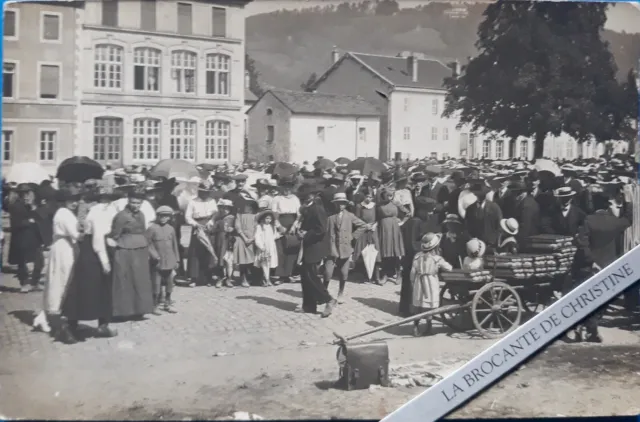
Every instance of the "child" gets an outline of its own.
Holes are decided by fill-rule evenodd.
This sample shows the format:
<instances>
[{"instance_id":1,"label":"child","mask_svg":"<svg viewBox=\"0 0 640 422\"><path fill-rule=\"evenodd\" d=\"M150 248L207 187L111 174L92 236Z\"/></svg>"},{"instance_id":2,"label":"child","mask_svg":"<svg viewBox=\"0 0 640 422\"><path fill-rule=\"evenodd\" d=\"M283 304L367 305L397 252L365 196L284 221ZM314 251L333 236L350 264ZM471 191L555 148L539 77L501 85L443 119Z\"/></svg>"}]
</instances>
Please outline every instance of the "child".
<instances>
[{"instance_id":1,"label":"child","mask_svg":"<svg viewBox=\"0 0 640 422\"><path fill-rule=\"evenodd\" d=\"M270 279L270 270L277 268L278 264L277 248L275 240L276 236L275 218L273 211L266 210L259 213L256 217L257 226L254 237L255 243L255 260L254 265L262 270L263 282L263 287L272 286Z\"/></svg>"},{"instance_id":2,"label":"child","mask_svg":"<svg viewBox=\"0 0 640 422\"><path fill-rule=\"evenodd\" d=\"M254 249L253 245L256 226L255 214L257 206L257 202L249 198L244 198L243 203L244 209L239 212L235 220L235 225L236 239L233 250L233 255L234 263L238 265L242 287L249 287L249 278L250 266L255 263Z\"/></svg>"},{"instance_id":3,"label":"child","mask_svg":"<svg viewBox=\"0 0 640 422\"><path fill-rule=\"evenodd\" d=\"M440 243L442 236L441 234L427 233L421 238L421 251L416 254L411 268L410 277L413 287L413 293L412 302L414 315L423 311L424 308L434 309L439 307L440 285L440 281L438 275L440 271L451 271L453 267L439 255L437 247ZM414 321L413 335L417 336L429 334L432 329L432 317L426 317L427 326L424 332L420 333L419 320Z\"/></svg>"},{"instance_id":4,"label":"child","mask_svg":"<svg viewBox=\"0 0 640 422\"><path fill-rule=\"evenodd\" d=\"M501 232L498 238L498 242L497 253L501 255L513 255L518 253L518 245L515 237L518 233L519 227L517 220L513 218L503 219L500 222Z\"/></svg>"},{"instance_id":5,"label":"child","mask_svg":"<svg viewBox=\"0 0 640 422\"><path fill-rule=\"evenodd\" d=\"M173 227L170 222L174 212L169 206L161 206L156 210L157 220L150 225L147 231L149 243L149 253L151 260L154 303L155 306L153 314L159 315L159 309L163 302L162 286L165 285L164 306L164 311L171 313L175 313L171 296L174 282L175 272L180 263L177 236Z\"/></svg>"},{"instance_id":6,"label":"child","mask_svg":"<svg viewBox=\"0 0 640 422\"><path fill-rule=\"evenodd\" d=\"M486 249L486 244L479 239L473 238L467 242L466 247L468 256L464 258L462 269L468 272L479 271L484 268L484 262L483 257L485 253Z\"/></svg>"},{"instance_id":7,"label":"child","mask_svg":"<svg viewBox=\"0 0 640 422\"><path fill-rule=\"evenodd\" d=\"M232 201L227 199L220 199L217 205L219 213L213 227L214 247L216 254L220 257L219 264L223 272L223 277L217 280L215 285L216 289L222 287L223 283L228 287L233 287L231 282L233 274L233 250L235 239L234 235L235 229L235 218L232 213L233 205Z\"/></svg>"}]
</instances>

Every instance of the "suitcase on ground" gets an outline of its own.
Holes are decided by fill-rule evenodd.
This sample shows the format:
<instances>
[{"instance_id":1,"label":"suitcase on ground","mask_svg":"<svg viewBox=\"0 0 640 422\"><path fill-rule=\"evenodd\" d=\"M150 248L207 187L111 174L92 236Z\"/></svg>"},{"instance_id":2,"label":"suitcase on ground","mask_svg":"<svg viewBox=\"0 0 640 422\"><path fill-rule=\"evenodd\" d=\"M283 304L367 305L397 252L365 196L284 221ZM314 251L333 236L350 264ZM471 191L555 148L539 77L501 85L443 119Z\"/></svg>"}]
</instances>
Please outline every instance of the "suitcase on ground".
<instances>
[{"instance_id":1,"label":"suitcase on ground","mask_svg":"<svg viewBox=\"0 0 640 422\"><path fill-rule=\"evenodd\" d=\"M380 385L385 387L389 385L389 356L388 347L385 342L369 342L371 343L349 344L342 345L338 351L338 359L340 366L340 378L338 382L339 387L348 390L355 390L366 389L373 385Z\"/></svg>"}]
</instances>

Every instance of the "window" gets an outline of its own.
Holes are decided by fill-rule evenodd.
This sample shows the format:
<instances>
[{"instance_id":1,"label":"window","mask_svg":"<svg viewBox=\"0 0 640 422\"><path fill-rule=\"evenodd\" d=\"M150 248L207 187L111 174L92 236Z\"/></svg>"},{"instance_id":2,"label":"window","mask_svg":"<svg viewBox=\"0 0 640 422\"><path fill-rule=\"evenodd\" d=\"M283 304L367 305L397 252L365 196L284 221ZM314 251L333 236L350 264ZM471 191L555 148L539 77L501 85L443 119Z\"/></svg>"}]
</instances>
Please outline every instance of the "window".
<instances>
[{"instance_id":1,"label":"window","mask_svg":"<svg viewBox=\"0 0 640 422\"><path fill-rule=\"evenodd\" d=\"M214 120L206 122L205 133L205 159L212 160L229 160L230 130L230 123L226 121Z\"/></svg>"},{"instance_id":2,"label":"window","mask_svg":"<svg viewBox=\"0 0 640 422\"><path fill-rule=\"evenodd\" d=\"M468 134L466 133L460 133L459 146L461 154L462 152L466 153L468 150L469 141L468 140Z\"/></svg>"},{"instance_id":3,"label":"window","mask_svg":"<svg viewBox=\"0 0 640 422\"><path fill-rule=\"evenodd\" d=\"M160 133L161 123L159 119L144 118L134 119L133 130L133 151L132 158L135 160L158 160L160 156L159 152L160 146Z\"/></svg>"},{"instance_id":4,"label":"window","mask_svg":"<svg viewBox=\"0 0 640 422\"><path fill-rule=\"evenodd\" d=\"M39 97L42 99L55 99L59 98L60 80L60 65L40 65L40 92Z\"/></svg>"},{"instance_id":5,"label":"window","mask_svg":"<svg viewBox=\"0 0 640 422\"><path fill-rule=\"evenodd\" d=\"M102 44L96 46L94 50L94 87L99 88L107 88L120 89L122 86L123 49L124 48L114 45Z\"/></svg>"},{"instance_id":6,"label":"window","mask_svg":"<svg viewBox=\"0 0 640 422\"><path fill-rule=\"evenodd\" d=\"M227 37L227 20L226 9L221 7L212 7L212 37Z\"/></svg>"},{"instance_id":7,"label":"window","mask_svg":"<svg viewBox=\"0 0 640 422\"><path fill-rule=\"evenodd\" d=\"M2 161L6 162L11 161L12 155L12 151L14 136L14 132L11 130L2 130Z\"/></svg>"},{"instance_id":8,"label":"window","mask_svg":"<svg viewBox=\"0 0 640 422\"><path fill-rule=\"evenodd\" d=\"M155 92L159 91L160 68L161 58L161 52L156 49L145 47L134 49L134 90Z\"/></svg>"},{"instance_id":9,"label":"window","mask_svg":"<svg viewBox=\"0 0 640 422\"><path fill-rule=\"evenodd\" d=\"M483 141L482 152L482 158L490 158L491 152L491 141L489 140L485 140Z\"/></svg>"},{"instance_id":10,"label":"window","mask_svg":"<svg viewBox=\"0 0 640 422\"><path fill-rule=\"evenodd\" d=\"M448 160L449 158L449 154L447 153L443 153L443 160Z\"/></svg>"},{"instance_id":11,"label":"window","mask_svg":"<svg viewBox=\"0 0 640 422\"><path fill-rule=\"evenodd\" d=\"M57 42L61 41L61 14L45 13L42 15L41 36L41 40L45 42Z\"/></svg>"},{"instance_id":12,"label":"window","mask_svg":"<svg viewBox=\"0 0 640 422\"><path fill-rule=\"evenodd\" d=\"M410 127L404 127L403 138L403 140L410 140L411 136L411 134Z\"/></svg>"},{"instance_id":13,"label":"window","mask_svg":"<svg viewBox=\"0 0 640 422\"><path fill-rule=\"evenodd\" d=\"M404 110L406 113L409 109L409 104L410 102L409 98L404 98Z\"/></svg>"},{"instance_id":14,"label":"window","mask_svg":"<svg viewBox=\"0 0 640 422\"><path fill-rule=\"evenodd\" d=\"M566 143L566 158L570 160L574 158L574 155L573 140L567 140Z\"/></svg>"},{"instance_id":15,"label":"window","mask_svg":"<svg viewBox=\"0 0 640 422\"><path fill-rule=\"evenodd\" d=\"M495 155L496 153L496 159L503 159L504 157L504 141L502 140L497 140L496 143L496 150Z\"/></svg>"},{"instance_id":16,"label":"window","mask_svg":"<svg viewBox=\"0 0 640 422\"><path fill-rule=\"evenodd\" d=\"M358 130L359 141L362 142L366 142L366 128L362 127L361 126Z\"/></svg>"},{"instance_id":17,"label":"window","mask_svg":"<svg viewBox=\"0 0 640 422\"><path fill-rule=\"evenodd\" d=\"M269 107L266 111L266 115L268 116L272 116L273 112L274 111L270 108Z\"/></svg>"},{"instance_id":18,"label":"window","mask_svg":"<svg viewBox=\"0 0 640 422\"><path fill-rule=\"evenodd\" d=\"M563 154L564 150L562 141L558 139L554 139L555 147L555 158L559 158L557 159L563 158Z\"/></svg>"},{"instance_id":19,"label":"window","mask_svg":"<svg viewBox=\"0 0 640 422\"><path fill-rule=\"evenodd\" d=\"M317 129L317 141L320 142L325 142L325 127L321 126L318 126Z\"/></svg>"},{"instance_id":20,"label":"window","mask_svg":"<svg viewBox=\"0 0 640 422\"><path fill-rule=\"evenodd\" d=\"M141 0L140 4L141 6L141 20L140 25L142 30L149 31L156 31L156 21L157 17L156 10L156 0Z\"/></svg>"},{"instance_id":21,"label":"window","mask_svg":"<svg viewBox=\"0 0 640 422\"><path fill-rule=\"evenodd\" d=\"M526 141L522 141L520 145L520 158L526 160L528 157L528 142Z\"/></svg>"},{"instance_id":22,"label":"window","mask_svg":"<svg viewBox=\"0 0 640 422\"><path fill-rule=\"evenodd\" d=\"M39 160L49 162L54 161L57 139L57 131L50 131L40 131L39 156Z\"/></svg>"},{"instance_id":23,"label":"window","mask_svg":"<svg viewBox=\"0 0 640 422\"><path fill-rule=\"evenodd\" d=\"M448 128L443 128L442 136L442 140L444 141L448 141L449 139L449 132Z\"/></svg>"},{"instance_id":24,"label":"window","mask_svg":"<svg viewBox=\"0 0 640 422\"><path fill-rule=\"evenodd\" d=\"M18 15L17 11L13 10L5 10L4 15L4 29L3 33L5 39L10 38L16 39L18 36Z\"/></svg>"},{"instance_id":25,"label":"window","mask_svg":"<svg viewBox=\"0 0 640 422\"><path fill-rule=\"evenodd\" d=\"M274 142L274 126L272 125L268 125L267 128L267 139L266 141L270 143Z\"/></svg>"},{"instance_id":26,"label":"window","mask_svg":"<svg viewBox=\"0 0 640 422\"><path fill-rule=\"evenodd\" d=\"M121 151L123 135L123 122L121 118L105 117L95 118L94 127L94 160L103 161L119 160L121 155Z\"/></svg>"},{"instance_id":27,"label":"window","mask_svg":"<svg viewBox=\"0 0 640 422\"><path fill-rule=\"evenodd\" d=\"M230 57L222 54L209 54L206 58L206 93L216 95L229 95L230 90L229 89Z\"/></svg>"},{"instance_id":28,"label":"window","mask_svg":"<svg viewBox=\"0 0 640 422\"><path fill-rule=\"evenodd\" d=\"M192 26L192 5L188 3L178 3L178 33L185 35L191 35L193 31Z\"/></svg>"},{"instance_id":29,"label":"window","mask_svg":"<svg viewBox=\"0 0 640 422\"><path fill-rule=\"evenodd\" d=\"M438 153L436 152L431 152L430 154L430 158L436 160L438 159Z\"/></svg>"},{"instance_id":30,"label":"window","mask_svg":"<svg viewBox=\"0 0 640 422\"><path fill-rule=\"evenodd\" d=\"M438 115L439 104L438 103L438 99L436 98L437 99L432 99L432 114L434 115Z\"/></svg>"},{"instance_id":31,"label":"window","mask_svg":"<svg viewBox=\"0 0 640 422\"><path fill-rule=\"evenodd\" d=\"M16 94L15 90L17 86L16 81L17 76L16 67L16 63L3 62L3 98L15 98Z\"/></svg>"},{"instance_id":32,"label":"window","mask_svg":"<svg viewBox=\"0 0 640 422\"><path fill-rule=\"evenodd\" d=\"M175 91L179 93L196 93L196 79L197 57L196 53L185 51L176 51L172 53L172 78L175 82Z\"/></svg>"},{"instance_id":33,"label":"window","mask_svg":"<svg viewBox=\"0 0 640 422\"><path fill-rule=\"evenodd\" d=\"M471 158L475 158L476 153L475 150L475 134L469 134L469 138L468 157Z\"/></svg>"},{"instance_id":34,"label":"window","mask_svg":"<svg viewBox=\"0 0 640 422\"><path fill-rule=\"evenodd\" d=\"M195 160L196 122L194 120L179 119L171 122L170 133L170 158L176 159Z\"/></svg>"},{"instance_id":35,"label":"window","mask_svg":"<svg viewBox=\"0 0 640 422\"><path fill-rule=\"evenodd\" d=\"M105 26L118 27L118 0L102 0L102 25Z\"/></svg>"},{"instance_id":36,"label":"window","mask_svg":"<svg viewBox=\"0 0 640 422\"><path fill-rule=\"evenodd\" d=\"M438 139L438 129L436 127L432 127L431 130L431 140L433 141L437 141Z\"/></svg>"}]
</instances>

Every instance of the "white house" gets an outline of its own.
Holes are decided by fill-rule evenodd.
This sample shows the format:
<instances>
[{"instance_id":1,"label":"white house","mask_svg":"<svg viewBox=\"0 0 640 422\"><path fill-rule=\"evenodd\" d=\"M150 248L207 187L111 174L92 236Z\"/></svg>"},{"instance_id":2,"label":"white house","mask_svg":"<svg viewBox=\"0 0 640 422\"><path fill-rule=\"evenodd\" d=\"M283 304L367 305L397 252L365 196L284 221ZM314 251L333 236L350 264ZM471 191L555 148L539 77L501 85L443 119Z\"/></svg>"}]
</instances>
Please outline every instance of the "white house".
<instances>
[{"instance_id":1,"label":"white house","mask_svg":"<svg viewBox=\"0 0 640 422\"><path fill-rule=\"evenodd\" d=\"M215 1L165 2L150 0L98 0L85 3L81 38L79 37L80 100L76 153L119 165L150 164L165 158L177 158L210 163L242 161L244 145L244 116L245 6L250 0Z\"/></svg>"},{"instance_id":2,"label":"white house","mask_svg":"<svg viewBox=\"0 0 640 422\"><path fill-rule=\"evenodd\" d=\"M361 97L290 91L279 91L273 90L265 93L248 112L248 159L260 161L281 161L301 163L305 161L313 162L319 157L334 159L341 157L353 158L370 156L377 157L380 146L380 123L379 110Z\"/></svg>"}]
</instances>

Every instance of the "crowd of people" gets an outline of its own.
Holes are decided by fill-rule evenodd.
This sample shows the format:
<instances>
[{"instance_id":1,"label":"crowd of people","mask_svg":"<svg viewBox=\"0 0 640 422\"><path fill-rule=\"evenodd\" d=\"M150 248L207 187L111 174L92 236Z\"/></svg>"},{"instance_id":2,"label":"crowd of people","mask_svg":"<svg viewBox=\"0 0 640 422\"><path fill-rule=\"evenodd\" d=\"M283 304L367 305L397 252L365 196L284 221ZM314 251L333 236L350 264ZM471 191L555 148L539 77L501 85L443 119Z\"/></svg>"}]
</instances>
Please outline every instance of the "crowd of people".
<instances>
[{"instance_id":1,"label":"crowd of people","mask_svg":"<svg viewBox=\"0 0 640 422\"><path fill-rule=\"evenodd\" d=\"M150 314L175 313L174 285L226 288L301 283L302 301L296 312L315 313L322 304L321 317L328 317L341 302L351 272L360 274L363 282L380 284L401 281L399 312L405 317L439 305L441 271L482 269L485 254L518 254L519 246L536 234L553 234L573 237L578 250L564 290L571 289L623 254L623 234L632 224L632 204L635 199L629 183L618 177L612 164L583 173L568 167L560 174L532 169L499 172L489 177L470 166L438 174L400 162L379 173L362 174L339 165L328 169L305 169L247 185L247 175L240 171L213 171L198 183L197 192L181 206L175 179L149 180L139 183L113 183L112 172L106 172L103 179L63 184L55 190L49 181L39 184L4 185L3 208L10 214L9 264L15 265L23 294L40 289L40 277L45 273L43 311L35 318L34 326L71 345L81 338L78 321L98 321L96 336L109 338L118 334L110 322L121 319L140 319ZM601 342L595 317L576 334L576 340ZM629 311L638 307L638 287L626 296ZM430 318L424 328L414 322L414 335L424 335L432 331ZM335 276L339 284L336 298L327 289Z\"/></svg>"}]
</instances>

